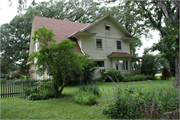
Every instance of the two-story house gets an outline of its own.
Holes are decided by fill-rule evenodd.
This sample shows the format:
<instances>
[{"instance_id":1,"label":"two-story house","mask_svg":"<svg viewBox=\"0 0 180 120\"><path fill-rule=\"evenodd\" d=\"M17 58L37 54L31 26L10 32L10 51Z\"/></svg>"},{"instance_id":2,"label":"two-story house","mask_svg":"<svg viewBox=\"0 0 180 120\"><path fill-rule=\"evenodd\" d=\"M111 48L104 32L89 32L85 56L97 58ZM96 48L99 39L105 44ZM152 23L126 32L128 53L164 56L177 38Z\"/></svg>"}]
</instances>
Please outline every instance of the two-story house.
<instances>
[{"instance_id":1,"label":"two-story house","mask_svg":"<svg viewBox=\"0 0 180 120\"><path fill-rule=\"evenodd\" d=\"M131 74L132 72L131 64L132 60L135 56L131 55L130 52L130 44L129 46L130 41L135 40L137 40L135 38L131 36L129 32L113 17L109 14L90 24L87 24L69 21L67 20L61 20L43 17L41 17L35 16L32 25L31 38L34 34L34 31L38 30L40 28L45 27L48 29L53 30L56 36L55 38L57 42L58 43L65 39L69 39L77 43L76 45L75 52L77 52L80 54L86 55L89 59L93 59L98 65L99 70L98 68L96 71L96 78L100 77L100 73L99 72L103 70L114 69L122 70L122 72ZM33 40L31 39L30 44L29 54L30 54L34 51L38 51L38 45L39 43L34 44ZM32 78L37 79L39 79L39 76L35 73L33 73ZM32 67L33 70L36 71L36 67Z\"/></svg>"}]
</instances>

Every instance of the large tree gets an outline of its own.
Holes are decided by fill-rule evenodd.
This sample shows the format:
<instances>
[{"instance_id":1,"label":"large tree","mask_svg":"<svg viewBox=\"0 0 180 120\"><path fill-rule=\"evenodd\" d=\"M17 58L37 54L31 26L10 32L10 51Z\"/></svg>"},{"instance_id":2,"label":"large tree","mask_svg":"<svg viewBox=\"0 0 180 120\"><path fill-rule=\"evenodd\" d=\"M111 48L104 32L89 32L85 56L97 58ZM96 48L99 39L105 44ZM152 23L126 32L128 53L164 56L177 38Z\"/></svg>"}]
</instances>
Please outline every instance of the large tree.
<instances>
[{"instance_id":1,"label":"large tree","mask_svg":"<svg viewBox=\"0 0 180 120\"><path fill-rule=\"evenodd\" d=\"M82 70L83 62L84 59L88 59L86 57L82 55L78 55L77 53L74 53L75 44L77 43L73 42L70 42L70 40L64 40L61 42L57 44L56 45L55 35L52 30L49 30L44 27L42 28L40 28L34 33L33 40L35 43L38 42L40 43L39 50L34 52L30 55L30 61L39 69L36 71L42 74L47 71L48 74L52 76L53 76L53 80L54 88L57 94L60 95L62 92L65 86L68 82L70 80L68 77L70 73L71 75L73 71L78 71ZM60 87L59 85L60 81L62 83Z\"/></svg>"},{"instance_id":2,"label":"large tree","mask_svg":"<svg viewBox=\"0 0 180 120\"><path fill-rule=\"evenodd\" d=\"M175 64L175 68L176 72L175 76L175 80L172 86L172 87L179 88L180 82L179 78L180 76L180 67L179 62L180 64L179 53L179 10L179 1L173 0L162 1L158 0L138 1L133 0L135 1L125 1L125 3L130 4L124 7L131 8L137 8L133 10L136 14L137 16L140 15L143 19L144 17L144 23L147 27L159 30L161 37L161 43L165 44L171 48L174 48ZM172 52L171 49L166 49L166 51L161 51L161 52L166 54L167 55ZM108 0L108 2L114 2L118 0L116 0ZM133 6L131 5L135 3L135 5ZM102 1L106 1L107 2L106 0L102 0ZM162 24L164 23L165 25Z\"/></svg>"},{"instance_id":3,"label":"large tree","mask_svg":"<svg viewBox=\"0 0 180 120\"><path fill-rule=\"evenodd\" d=\"M153 1L146 1L136 2L138 5L139 9L141 9L144 11L139 12L141 15L146 17L150 23L150 24L154 29L158 29L160 31L162 39L159 41L165 45L161 47L165 48L164 46L167 46L165 51L160 51L163 52L168 56L169 55L174 54L175 57L175 69L176 71L175 76L175 80L172 86L172 87L179 88L180 88L180 78L180 74L179 55L179 1L175 1L171 0L165 1L151 0ZM161 22L156 21L154 18L157 18L162 21L163 19L159 19L164 17L164 19L165 26L162 25ZM154 13L155 17L151 15L153 15ZM155 13L152 12L154 11ZM153 6L155 7L152 7ZM145 14L146 13L148 14ZM173 52L174 50L174 53Z\"/></svg>"},{"instance_id":4,"label":"large tree","mask_svg":"<svg viewBox=\"0 0 180 120\"><path fill-rule=\"evenodd\" d=\"M32 23L34 16L39 16L53 18L60 19L64 19L66 18L72 21L83 22L92 22L92 20L88 19L93 13L97 11L98 7L97 6L98 4L91 1L86 1L78 2L78 0L73 0L76 1L76 7L74 7L74 4L70 2L65 2L65 0L61 0L57 2L49 1L51 2L42 2L33 6L29 6L25 14L21 14L17 15L13 18L9 24L5 24L1 25L0 29L1 39L1 47L2 57L4 58L2 62L4 63L11 64L18 64L23 70L27 70L30 66L26 65L28 58L29 45L31 34L31 29ZM82 11L83 10L79 8L83 8L84 13L83 15L79 15L80 11ZM71 12L73 11L78 11L75 13Z\"/></svg>"}]
</instances>

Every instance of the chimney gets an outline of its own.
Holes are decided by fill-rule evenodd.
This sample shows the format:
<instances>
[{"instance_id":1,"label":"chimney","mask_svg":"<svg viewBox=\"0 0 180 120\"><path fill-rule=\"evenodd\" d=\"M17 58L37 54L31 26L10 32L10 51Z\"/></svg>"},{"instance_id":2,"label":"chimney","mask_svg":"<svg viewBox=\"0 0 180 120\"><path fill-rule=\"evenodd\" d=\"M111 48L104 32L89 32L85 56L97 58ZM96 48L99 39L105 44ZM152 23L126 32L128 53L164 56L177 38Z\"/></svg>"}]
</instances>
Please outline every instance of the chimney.
<instances>
[{"instance_id":1,"label":"chimney","mask_svg":"<svg viewBox=\"0 0 180 120\"><path fill-rule=\"evenodd\" d=\"M65 21L69 21L70 20L66 18L62 19Z\"/></svg>"}]
</instances>

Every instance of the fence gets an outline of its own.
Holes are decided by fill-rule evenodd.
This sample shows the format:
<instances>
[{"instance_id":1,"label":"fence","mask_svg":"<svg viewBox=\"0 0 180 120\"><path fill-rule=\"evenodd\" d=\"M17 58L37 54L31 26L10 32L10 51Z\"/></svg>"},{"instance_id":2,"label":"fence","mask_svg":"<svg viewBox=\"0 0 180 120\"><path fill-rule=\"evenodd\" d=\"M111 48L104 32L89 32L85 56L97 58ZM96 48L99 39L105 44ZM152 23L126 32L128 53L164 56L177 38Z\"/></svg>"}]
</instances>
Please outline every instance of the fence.
<instances>
[{"instance_id":1,"label":"fence","mask_svg":"<svg viewBox=\"0 0 180 120\"><path fill-rule=\"evenodd\" d=\"M43 80L37 81L33 80L23 81L18 81L12 80L14 81L1 81L1 85L0 88L1 86L0 90L0 94L1 98L4 97L8 97L19 96L23 96L25 93L23 89L28 87L32 89L38 86L33 83L39 82L39 84L42 84L48 81L49 80Z\"/></svg>"}]
</instances>

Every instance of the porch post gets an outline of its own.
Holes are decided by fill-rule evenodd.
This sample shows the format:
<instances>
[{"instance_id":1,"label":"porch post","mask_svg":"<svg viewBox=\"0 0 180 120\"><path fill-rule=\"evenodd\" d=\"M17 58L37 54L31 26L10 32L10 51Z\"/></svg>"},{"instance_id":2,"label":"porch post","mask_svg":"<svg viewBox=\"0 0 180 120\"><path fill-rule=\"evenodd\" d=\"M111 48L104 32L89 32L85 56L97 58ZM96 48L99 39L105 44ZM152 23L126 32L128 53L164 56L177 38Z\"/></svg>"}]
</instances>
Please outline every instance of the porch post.
<instances>
[{"instance_id":1,"label":"porch post","mask_svg":"<svg viewBox=\"0 0 180 120\"><path fill-rule=\"evenodd\" d=\"M131 57L129 60L130 65L129 66L130 70L130 74L132 74L131 65Z\"/></svg>"}]
</instances>

